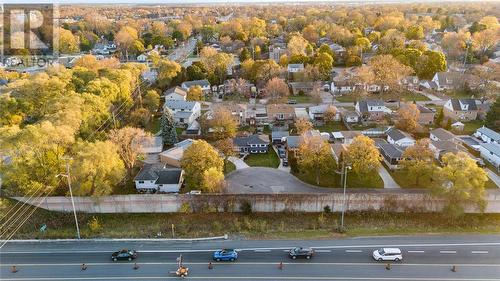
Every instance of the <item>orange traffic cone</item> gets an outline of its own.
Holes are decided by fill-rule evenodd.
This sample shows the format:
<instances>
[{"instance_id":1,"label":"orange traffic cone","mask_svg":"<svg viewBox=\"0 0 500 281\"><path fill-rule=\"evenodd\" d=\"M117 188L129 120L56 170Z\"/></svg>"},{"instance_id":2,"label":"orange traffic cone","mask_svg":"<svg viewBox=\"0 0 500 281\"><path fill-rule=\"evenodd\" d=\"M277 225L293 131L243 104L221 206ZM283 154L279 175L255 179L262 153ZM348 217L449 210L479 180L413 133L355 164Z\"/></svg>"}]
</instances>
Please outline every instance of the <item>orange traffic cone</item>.
<instances>
[{"instance_id":1,"label":"orange traffic cone","mask_svg":"<svg viewBox=\"0 0 500 281\"><path fill-rule=\"evenodd\" d=\"M213 269L213 264L210 262L209 261L208 268L209 269Z\"/></svg>"},{"instance_id":2,"label":"orange traffic cone","mask_svg":"<svg viewBox=\"0 0 500 281\"><path fill-rule=\"evenodd\" d=\"M13 266L12 267L11 272L14 273L18 272L18 270L15 265Z\"/></svg>"}]
</instances>

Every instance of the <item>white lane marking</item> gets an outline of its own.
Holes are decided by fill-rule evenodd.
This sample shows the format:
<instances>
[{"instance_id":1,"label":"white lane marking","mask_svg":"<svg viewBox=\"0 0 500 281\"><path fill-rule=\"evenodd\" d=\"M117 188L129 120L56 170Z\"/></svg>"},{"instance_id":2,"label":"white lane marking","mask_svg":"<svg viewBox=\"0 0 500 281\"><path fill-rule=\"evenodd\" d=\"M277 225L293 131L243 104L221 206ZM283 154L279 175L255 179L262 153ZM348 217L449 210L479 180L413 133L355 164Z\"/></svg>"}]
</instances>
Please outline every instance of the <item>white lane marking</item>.
<instances>
[{"instance_id":1,"label":"white lane marking","mask_svg":"<svg viewBox=\"0 0 500 281\"><path fill-rule=\"evenodd\" d=\"M441 254L456 254L456 251L440 251Z\"/></svg>"},{"instance_id":2,"label":"white lane marking","mask_svg":"<svg viewBox=\"0 0 500 281\"><path fill-rule=\"evenodd\" d=\"M361 250L345 250L346 253L360 253L363 251Z\"/></svg>"},{"instance_id":3,"label":"white lane marking","mask_svg":"<svg viewBox=\"0 0 500 281\"><path fill-rule=\"evenodd\" d=\"M320 253L328 253L332 251L330 250L323 250L319 249L321 250L315 250L315 252Z\"/></svg>"},{"instance_id":4,"label":"white lane marking","mask_svg":"<svg viewBox=\"0 0 500 281\"><path fill-rule=\"evenodd\" d=\"M488 251L471 251L472 254L488 254Z\"/></svg>"},{"instance_id":5,"label":"white lane marking","mask_svg":"<svg viewBox=\"0 0 500 281\"><path fill-rule=\"evenodd\" d=\"M406 252L410 253L425 253L425 251L419 250L410 250Z\"/></svg>"},{"instance_id":6,"label":"white lane marking","mask_svg":"<svg viewBox=\"0 0 500 281\"><path fill-rule=\"evenodd\" d=\"M254 252L269 252L272 250L260 249L258 250L254 250Z\"/></svg>"},{"instance_id":7,"label":"white lane marking","mask_svg":"<svg viewBox=\"0 0 500 281\"><path fill-rule=\"evenodd\" d=\"M283 252L290 252L290 250L283 250Z\"/></svg>"},{"instance_id":8,"label":"white lane marking","mask_svg":"<svg viewBox=\"0 0 500 281\"><path fill-rule=\"evenodd\" d=\"M500 279L488 278L466 278L468 279L460 278L429 278L407 277L328 277L324 276L316 277L304 277L292 276L280 277L272 276L264 277L266 276L252 277L248 276L240 277L218 276L190 276L189 279L198 279L219 280L223 279L234 280L256 280L254 279L263 280L394 280L417 281L456 281L460 280L473 281L499 281ZM3 280L35 281L70 280L144 280L152 280L179 279L179 277L167 276L156 276L138 277L139 276L130 277L126 276L118 277L105 276L107 277L70 277L66 278L62 277L51 278L43 277L22 278L4 279Z\"/></svg>"}]
</instances>

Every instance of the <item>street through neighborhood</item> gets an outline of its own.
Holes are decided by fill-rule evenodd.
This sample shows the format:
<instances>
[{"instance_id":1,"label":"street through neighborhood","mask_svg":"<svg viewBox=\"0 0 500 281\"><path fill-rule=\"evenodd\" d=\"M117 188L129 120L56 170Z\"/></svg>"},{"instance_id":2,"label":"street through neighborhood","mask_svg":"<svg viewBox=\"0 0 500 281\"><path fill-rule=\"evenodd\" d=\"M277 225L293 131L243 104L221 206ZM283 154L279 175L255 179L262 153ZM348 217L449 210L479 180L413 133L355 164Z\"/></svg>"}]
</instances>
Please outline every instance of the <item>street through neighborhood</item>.
<instances>
[{"instance_id":1,"label":"street through neighborhood","mask_svg":"<svg viewBox=\"0 0 500 281\"><path fill-rule=\"evenodd\" d=\"M158 241L144 240L140 241L124 240L48 242L16 242L7 244L1 251L0 280L157 280L178 279L169 272L176 269L178 256L182 253L184 264L191 270L188 279L217 280L437 280L500 280L500 235L465 235L463 236L420 236L398 237L356 238L333 240L301 241L248 241L230 240L208 241ZM402 250L403 262L391 263L390 269L386 268L386 263L374 261L371 256L372 251L382 247L398 247ZM211 259L213 251L222 248L238 249L239 259L234 262L215 262ZM123 248L136 249L140 255L135 261L111 262L110 253ZM311 260L301 259L293 260L287 257L287 250L297 246L313 247L315 254ZM18 272L12 273L12 266L16 266ZM83 262L87 267L86 271L81 269ZM213 263L213 268L209 269L209 262ZM135 262L138 268L134 269ZM279 268L281 261L283 266ZM455 271L451 270L455 265Z\"/></svg>"}]
</instances>

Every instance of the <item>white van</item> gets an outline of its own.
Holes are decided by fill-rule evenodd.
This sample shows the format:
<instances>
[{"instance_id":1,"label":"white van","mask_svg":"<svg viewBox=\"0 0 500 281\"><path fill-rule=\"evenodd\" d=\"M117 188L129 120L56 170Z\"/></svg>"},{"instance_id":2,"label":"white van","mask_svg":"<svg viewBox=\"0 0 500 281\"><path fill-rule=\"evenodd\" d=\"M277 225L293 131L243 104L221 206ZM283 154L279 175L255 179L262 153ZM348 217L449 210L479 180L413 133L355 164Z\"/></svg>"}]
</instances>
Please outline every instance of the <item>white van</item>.
<instances>
[{"instance_id":1,"label":"white van","mask_svg":"<svg viewBox=\"0 0 500 281\"><path fill-rule=\"evenodd\" d=\"M398 248L381 248L379 249L374 251L373 254L373 258L378 261L400 261L403 259L401 250Z\"/></svg>"}]
</instances>

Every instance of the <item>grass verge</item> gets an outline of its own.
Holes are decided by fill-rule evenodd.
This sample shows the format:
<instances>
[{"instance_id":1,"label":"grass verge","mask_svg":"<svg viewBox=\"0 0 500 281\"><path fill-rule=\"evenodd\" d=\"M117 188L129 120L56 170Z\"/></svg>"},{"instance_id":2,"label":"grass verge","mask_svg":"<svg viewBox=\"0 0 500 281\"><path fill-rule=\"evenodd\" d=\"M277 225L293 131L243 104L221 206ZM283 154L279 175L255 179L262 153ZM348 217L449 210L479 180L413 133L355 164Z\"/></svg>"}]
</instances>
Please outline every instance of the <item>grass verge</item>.
<instances>
[{"instance_id":1,"label":"grass verge","mask_svg":"<svg viewBox=\"0 0 500 281\"><path fill-rule=\"evenodd\" d=\"M359 176L353 173L349 173L347 177L347 188L383 188L384 184L382 179L377 172L376 172L363 176ZM314 173L306 172L299 172L293 174L302 181L310 184L323 187L338 188L344 187L340 184L341 177L339 174L332 174L320 175L319 186L316 182L316 176Z\"/></svg>"},{"instance_id":2,"label":"grass verge","mask_svg":"<svg viewBox=\"0 0 500 281\"><path fill-rule=\"evenodd\" d=\"M469 214L456 219L451 219L445 215L432 213L395 213L373 212L346 213L345 222L347 229L344 234L340 234L335 231L340 222L340 215L336 213L263 213L246 215L233 213L152 214L78 214L82 238L142 238L153 237L159 232L164 233L166 238L170 238L171 224L175 225L176 237L184 238L214 236L225 234L251 239L310 239L333 238L341 236L382 235L424 234L437 233L472 233L477 234L500 233L500 214ZM36 239L75 238L74 222L72 213L63 213L51 212L41 209L36 212L12 239ZM38 230L42 224L47 224L47 230L43 233ZM98 219L98 227L90 223L94 218ZM10 201L3 207L14 203Z\"/></svg>"}]
</instances>

